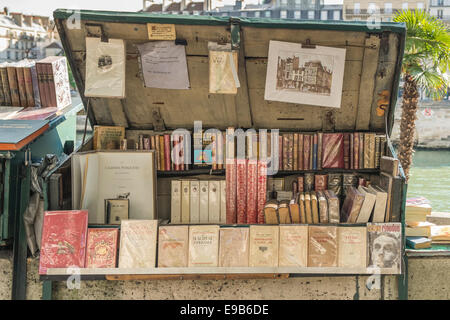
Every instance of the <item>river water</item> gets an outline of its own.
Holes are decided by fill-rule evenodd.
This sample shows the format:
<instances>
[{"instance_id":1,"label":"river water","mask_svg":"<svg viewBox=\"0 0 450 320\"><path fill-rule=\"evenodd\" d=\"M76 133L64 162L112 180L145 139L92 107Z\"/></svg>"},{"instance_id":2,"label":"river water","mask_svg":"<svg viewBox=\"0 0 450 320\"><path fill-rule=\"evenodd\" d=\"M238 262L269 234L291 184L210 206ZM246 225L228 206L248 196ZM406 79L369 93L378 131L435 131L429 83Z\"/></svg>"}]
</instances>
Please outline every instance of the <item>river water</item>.
<instances>
[{"instance_id":1,"label":"river water","mask_svg":"<svg viewBox=\"0 0 450 320\"><path fill-rule=\"evenodd\" d=\"M413 197L422 196L431 201L432 209L434 211L450 212L450 150L430 151L419 150L414 153L413 162L413 166L410 172L410 177L408 187L407 197Z\"/></svg>"}]
</instances>

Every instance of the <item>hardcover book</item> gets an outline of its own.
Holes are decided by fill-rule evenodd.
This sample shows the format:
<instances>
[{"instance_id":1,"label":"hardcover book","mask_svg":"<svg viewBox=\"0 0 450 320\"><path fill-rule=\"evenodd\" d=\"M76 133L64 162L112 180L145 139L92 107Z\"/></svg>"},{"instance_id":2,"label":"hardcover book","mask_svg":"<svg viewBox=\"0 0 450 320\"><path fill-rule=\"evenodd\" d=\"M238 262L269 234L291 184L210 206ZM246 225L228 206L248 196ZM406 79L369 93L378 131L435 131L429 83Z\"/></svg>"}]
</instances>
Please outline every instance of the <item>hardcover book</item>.
<instances>
[{"instance_id":1,"label":"hardcover book","mask_svg":"<svg viewBox=\"0 0 450 320\"><path fill-rule=\"evenodd\" d=\"M279 248L279 226L272 226L254 225L250 225L250 234L249 267L277 267L279 255L278 256Z\"/></svg>"},{"instance_id":2,"label":"hardcover book","mask_svg":"<svg viewBox=\"0 0 450 320\"><path fill-rule=\"evenodd\" d=\"M178 224L181 223L181 219L182 213L181 214L182 206L181 208L182 197L181 199L182 191L181 193L182 188L182 184L181 180L172 180L171 183L171 217L170 222L174 224Z\"/></svg>"},{"instance_id":3,"label":"hardcover book","mask_svg":"<svg viewBox=\"0 0 450 320\"><path fill-rule=\"evenodd\" d=\"M336 195L332 190L326 190L324 193L326 197L327 201L328 209L329 215L328 213L329 223L339 223L340 221L340 213L339 206L340 204L339 199Z\"/></svg>"},{"instance_id":4,"label":"hardcover book","mask_svg":"<svg viewBox=\"0 0 450 320\"><path fill-rule=\"evenodd\" d=\"M357 220L356 218L356 223L364 223L368 222L371 218L376 199L376 195L372 194L366 187L360 186L359 185L358 190L359 192L364 195L364 199Z\"/></svg>"},{"instance_id":5,"label":"hardcover book","mask_svg":"<svg viewBox=\"0 0 450 320\"><path fill-rule=\"evenodd\" d=\"M189 208L189 221L191 224L196 223L200 223L200 182L197 180L193 180L189 181L190 190Z\"/></svg>"},{"instance_id":6,"label":"hardcover book","mask_svg":"<svg viewBox=\"0 0 450 320\"><path fill-rule=\"evenodd\" d=\"M298 192L304 192L304 176L299 176L297 179L297 184Z\"/></svg>"},{"instance_id":7,"label":"hardcover book","mask_svg":"<svg viewBox=\"0 0 450 320\"><path fill-rule=\"evenodd\" d=\"M247 194L246 192L247 200L246 198L247 206L247 215L246 219L247 224L256 224L257 220L258 200L257 201L258 193L258 164L257 160L248 159L247 178Z\"/></svg>"},{"instance_id":8,"label":"hardcover book","mask_svg":"<svg viewBox=\"0 0 450 320\"><path fill-rule=\"evenodd\" d=\"M329 173L328 176L328 190L332 190L336 195L337 196L341 196L343 192L342 190L343 176L342 174L338 173Z\"/></svg>"},{"instance_id":9,"label":"hardcover book","mask_svg":"<svg viewBox=\"0 0 450 320\"><path fill-rule=\"evenodd\" d=\"M164 135L159 135L159 150L160 166L160 170L163 171L169 171L170 169L171 168L166 168L165 151L165 142Z\"/></svg>"},{"instance_id":10,"label":"hardcover book","mask_svg":"<svg viewBox=\"0 0 450 320\"><path fill-rule=\"evenodd\" d=\"M298 163L298 170L304 170L304 136L303 134L299 134L298 141Z\"/></svg>"},{"instance_id":11,"label":"hardcover book","mask_svg":"<svg viewBox=\"0 0 450 320\"><path fill-rule=\"evenodd\" d=\"M226 180L221 180L220 183L220 223L222 224L226 224Z\"/></svg>"},{"instance_id":12,"label":"hardcover book","mask_svg":"<svg viewBox=\"0 0 450 320\"><path fill-rule=\"evenodd\" d=\"M279 224L278 211L278 201L274 199L267 201L263 210L264 212L264 223L267 224Z\"/></svg>"},{"instance_id":13,"label":"hardcover book","mask_svg":"<svg viewBox=\"0 0 450 320\"><path fill-rule=\"evenodd\" d=\"M366 227L338 227L338 266L341 267L355 268L359 267L364 268L367 266L367 232Z\"/></svg>"},{"instance_id":14,"label":"hardcover book","mask_svg":"<svg viewBox=\"0 0 450 320\"><path fill-rule=\"evenodd\" d=\"M116 149L116 150L120 149L120 141L125 138L125 128L117 126L94 126L93 143L93 150L112 150Z\"/></svg>"},{"instance_id":15,"label":"hardcover book","mask_svg":"<svg viewBox=\"0 0 450 320\"><path fill-rule=\"evenodd\" d=\"M247 198L247 160L238 158L237 160L237 198L236 196L237 202L237 224L243 224L247 223L247 202L246 204Z\"/></svg>"},{"instance_id":16,"label":"hardcover book","mask_svg":"<svg viewBox=\"0 0 450 320\"><path fill-rule=\"evenodd\" d=\"M258 166L257 171L258 169L257 184L257 224L264 224L264 215L263 211L267 198L267 161L263 160L258 160Z\"/></svg>"},{"instance_id":17,"label":"hardcover book","mask_svg":"<svg viewBox=\"0 0 450 320\"><path fill-rule=\"evenodd\" d=\"M399 172L399 160L391 157L383 156L380 160L380 170L383 172L395 177L396 176L398 176Z\"/></svg>"},{"instance_id":18,"label":"hardcover book","mask_svg":"<svg viewBox=\"0 0 450 320\"><path fill-rule=\"evenodd\" d=\"M298 204L299 202L300 216L300 223L305 224L307 223L306 211L305 206L305 193L303 192L302 191L299 195L299 199Z\"/></svg>"},{"instance_id":19,"label":"hardcover book","mask_svg":"<svg viewBox=\"0 0 450 320\"><path fill-rule=\"evenodd\" d=\"M12 106L10 89L9 85L7 69L7 67L6 69L7 63L1 63L0 66L0 75L2 83L2 87L4 95L4 101L6 106Z\"/></svg>"},{"instance_id":20,"label":"hardcover book","mask_svg":"<svg viewBox=\"0 0 450 320\"><path fill-rule=\"evenodd\" d=\"M190 181L188 180L181 180L181 223L186 224L190 223Z\"/></svg>"},{"instance_id":21,"label":"hardcover book","mask_svg":"<svg viewBox=\"0 0 450 320\"><path fill-rule=\"evenodd\" d=\"M319 217L320 223L327 223L329 222L328 215L328 203L324 193L325 192L319 191L318 190L317 195L319 207Z\"/></svg>"},{"instance_id":22,"label":"hardcover book","mask_svg":"<svg viewBox=\"0 0 450 320\"><path fill-rule=\"evenodd\" d=\"M172 165L171 160L171 150L170 135L166 135L168 134L164 135L164 154L165 166L165 170L168 171L173 170L171 166Z\"/></svg>"},{"instance_id":23,"label":"hardcover book","mask_svg":"<svg viewBox=\"0 0 450 320\"><path fill-rule=\"evenodd\" d=\"M220 228L219 262L219 267L249 267L249 227L227 227L225 228Z\"/></svg>"},{"instance_id":24,"label":"hardcover book","mask_svg":"<svg viewBox=\"0 0 450 320\"><path fill-rule=\"evenodd\" d=\"M282 170L286 171L287 170L291 170L293 169L289 167L289 149L290 145L289 140L289 134L284 134L282 135L283 139L283 152L282 150L283 158L283 163Z\"/></svg>"},{"instance_id":25,"label":"hardcover book","mask_svg":"<svg viewBox=\"0 0 450 320\"><path fill-rule=\"evenodd\" d=\"M308 259L308 267L336 267L338 260L338 248L337 231L337 227L333 226L309 226L308 229L309 236Z\"/></svg>"},{"instance_id":26,"label":"hardcover book","mask_svg":"<svg viewBox=\"0 0 450 320\"><path fill-rule=\"evenodd\" d=\"M211 180L208 182L209 184L208 209L208 222L211 223L220 223L220 181L218 180Z\"/></svg>"},{"instance_id":27,"label":"hardcover book","mask_svg":"<svg viewBox=\"0 0 450 320\"><path fill-rule=\"evenodd\" d=\"M189 232L189 226L184 225L182 226L159 226L158 247L158 267L188 267Z\"/></svg>"},{"instance_id":28,"label":"hardcover book","mask_svg":"<svg viewBox=\"0 0 450 320\"><path fill-rule=\"evenodd\" d=\"M327 180L328 180L328 176L325 174L317 174L314 176L315 182L314 181L315 191L323 191L328 189Z\"/></svg>"},{"instance_id":29,"label":"hardcover book","mask_svg":"<svg viewBox=\"0 0 450 320\"><path fill-rule=\"evenodd\" d=\"M317 156L318 140L318 136L319 135L315 134L313 136L313 163L312 168L313 170L317 170Z\"/></svg>"},{"instance_id":30,"label":"hardcover book","mask_svg":"<svg viewBox=\"0 0 450 320\"><path fill-rule=\"evenodd\" d=\"M316 135L318 135L318 139L317 154L317 169L320 170L322 169L322 157L323 139L323 134L324 133L320 132Z\"/></svg>"},{"instance_id":31,"label":"hardcover book","mask_svg":"<svg viewBox=\"0 0 450 320\"><path fill-rule=\"evenodd\" d=\"M11 105L14 106L21 106L20 96L19 93L17 75L15 68L15 64L11 63L6 66L7 71L9 87L9 91L11 96Z\"/></svg>"},{"instance_id":32,"label":"hardcover book","mask_svg":"<svg viewBox=\"0 0 450 320\"><path fill-rule=\"evenodd\" d=\"M295 224L299 224L301 223L300 208L298 203L293 202L293 200L291 200L291 202L289 205L289 210L291 217L292 223Z\"/></svg>"},{"instance_id":33,"label":"hardcover book","mask_svg":"<svg viewBox=\"0 0 450 320\"><path fill-rule=\"evenodd\" d=\"M364 133L364 168L366 169L375 167L375 134L373 133Z\"/></svg>"},{"instance_id":34,"label":"hardcover book","mask_svg":"<svg viewBox=\"0 0 450 320\"><path fill-rule=\"evenodd\" d=\"M226 224L233 224L237 222L237 205L236 201L237 197L237 166L235 156L235 151L234 128L228 128L226 138Z\"/></svg>"},{"instance_id":35,"label":"hardcover book","mask_svg":"<svg viewBox=\"0 0 450 320\"><path fill-rule=\"evenodd\" d=\"M344 141L342 133L324 133L323 135L322 158L323 156L322 164L322 168L344 168Z\"/></svg>"},{"instance_id":36,"label":"hardcover book","mask_svg":"<svg viewBox=\"0 0 450 320\"><path fill-rule=\"evenodd\" d=\"M356 223L359 214L364 200L364 195L355 188L353 187L347 187L347 194L341 209L341 222Z\"/></svg>"},{"instance_id":37,"label":"hardcover book","mask_svg":"<svg viewBox=\"0 0 450 320\"><path fill-rule=\"evenodd\" d=\"M279 224L291 224L291 220L289 208L289 200L283 200L279 202L278 211Z\"/></svg>"},{"instance_id":38,"label":"hardcover book","mask_svg":"<svg viewBox=\"0 0 450 320\"><path fill-rule=\"evenodd\" d=\"M344 151L344 168L346 169L350 169L350 134L348 133L344 133L344 143L343 147Z\"/></svg>"},{"instance_id":39,"label":"hardcover book","mask_svg":"<svg viewBox=\"0 0 450 320\"><path fill-rule=\"evenodd\" d=\"M308 226L280 226L279 229L280 242L279 247L279 260L278 267L287 267L291 266L306 267L308 258Z\"/></svg>"},{"instance_id":40,"label":"hardcover book","mask_svg":"<svg viewBox=\"0 0 450 320\"><path fill-rule=\"evenodd\" d=\"M85 253L87 236L88 214L87 210L73 210L71 211L46 211L44 215L40 253L39 274L46 274L48 268L65 268L74 266L82 268L85 264Z\"/></svg>"},{"instance_id":41,"label":"hardcover book","mask_svg":"<svg viewBox=\"0 0 450 320\"><path fill-rule=\"evenodd\" d=\"M116 224L120 225L122 220L126 220L129 219L129 199L105 199L105 203L106 217L105 221L109 224Z\"/></svg>"},{"instance_id":42,"label":"hardcover book","mask_svg":"<svg viewBox=\"0 0 450 320\"><path fill-rule=\"evenodd\" d=\"M359 133L357 132L354 133L353 150L353 157L354 161L353 166L354 169L359 169L359 148L360 143L359 142Z\"/></svg>"},{"instance_id":43,"label":"hardcover book","mask_svg":"<svg viewBox=\"0 0 450 320\"><path fill-rule=\"evenodd\" d=\"M313 222L311 223L318 224L319 222L319 215L318 200L315 192L312 192L310 193L311 203L312 216Z\"/></svg>"},{"instance_id":44,"label":"hardcover book","mask_svg":"<svg viewBox=\"0 0 450 320\"><path fill-rule=\"evenodd\" d=\"M200 223L208 223L209 221L209 182L207 181L200 181L199 188L200 186L200 198L199 211L199 215Z\"/></svg>"},{"instance_id":45,"label":"hardcover book","mask_svg":"<svg viewBox=\"0 0 450 320\"><path fill-rule=\"evenodd\" d=\"M20 99L20 106L27 107L28 105L26 91L25 86L24 71L21 62L18 62L15 67L16 71L17 82L19 95Z\"/></svg>"},{"instance_id":46,"label":"hardcover book","mask_svg":"<svg viewBox=\"0 0 450 320\"><path fill-rule=\"evenodd\" d=\"M305 197L304 201L306 217L306 222L307 224L311 224L314 223L312 208L311 203L311 196L309 192L305 192Z\"/></svg>"},{"instance_id":47,"label":"hardcover book","mask_svg":"<svg viewBox=\"0 0 450 320\"><path fill-rule=\"evenodd\" d=\"M123 220L121 224L120 235L119 266L119 268L154 268L156 265L156 247L158 227L158 220Z\"/></svg>"},{"instance_id":48,"label":"hardcover book","mask_svg":"<svg viewBox=\"0 0 450 320\"><path fill-rule=\"evenodd\" d=\"M304 156L303 165L303 170L310 170L310 158L311 140L311 135L306 134L304 135L303 152L303 158Z\"/></svg>"},{"instance_id":49,"label":"hardcover book","mask_svg":"<svg viewBox=\"0 0 450 320\"><path fill-rule=\"evenodd\" d=\"M119 228L89 228L88 230L86 252L86 268L115 268L117 259L117 249L119 233Z\"/></svg>"},{"instance_id":50,"label":"hardcover book","mask_svg":"<svg viewBox=\"0 0 450 320\"><path fill-rule=\"evenodd\" d=\"M376 268L390 268L395 272L400 272L401 268L401 223L368 223L367 226L368 237L369 267Z\"/></svg>"},{"instance_id":51,"label":"hardcover book","mask_svg":"<svg viewBox=\"0 0 450 320\"><path fill-rule=\"evenodd\" d=\"M368 191L374 195L375 195L376 199L372 218L371 222L383 222L385 221L386 209L387 198L388 196L386 192L379 187L375 185L371 185L368 187Z\"/></svg>"},{"instance_id":52,"label":"hardcover book","mask_svg":"<svg viewBox=\"0 0 450 320\"><path fill-rule=\"evenodd\" d=\"M313 191L314 190L315 178L315 177L314 173L305 173L304 178L304 190L307 192Z\"/></svg>"},{"instance_id":53,"label":"hardcover book","mask_svg":"<svg viewBox=\"0 0 450 320\"><path fill-rule=\"evenodd\" d=\"M298 164L298 143L299 135L298 133L294 133L293 136L293 170L297 171L298 169L299 171Z\"/></svg>"},{"instance_id":54,"label":"hardcover book","mask_svg":"<svg viewBox=\"0 0 450 320\"><path fill-rule=\"evenodd\" d=\"M388 196L386 208L385 222L401 222L401 217L400 217L402 201L403 193L403 182L402 178L398 176L396 177L391 176L381 171L380 178L380 187L387 192Z\"/></svg>"},{"instance_id":55,"label":"hardcover book","mask_svg":"<svg viewBox=\"0 0 450 320\"><path fill-rule=\"evenodd\" d=\"M219 241L219 226L215 225L204 225L202 226L189 226L189 258L188 267L218 267Z\"/></svg>"}]
</instances>

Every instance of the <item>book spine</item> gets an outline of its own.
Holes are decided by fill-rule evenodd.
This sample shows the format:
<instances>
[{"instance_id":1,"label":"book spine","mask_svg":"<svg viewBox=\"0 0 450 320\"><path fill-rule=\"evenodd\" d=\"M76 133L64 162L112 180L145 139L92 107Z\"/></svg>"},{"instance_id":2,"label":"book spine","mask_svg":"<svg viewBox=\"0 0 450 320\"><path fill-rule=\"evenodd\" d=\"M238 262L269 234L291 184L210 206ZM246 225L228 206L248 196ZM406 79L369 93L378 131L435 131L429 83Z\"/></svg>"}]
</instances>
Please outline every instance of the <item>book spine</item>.
<instances>
[{"instance_id":1,"label":"book spine","mask_svg":"<svg viewBox=\"0 0 450 320\"><path fill-rule=\"evenodd\" d=\"M313 135L310 135L310 142L309 147L310 145L309 158L309 170L313 170L313 162L314 146L314 139Z\"/></svg>"},{"instance_id":2,"label":"book spine","mask_svg":"<svg viewBox=\"0 0 450 320\"><path fill-rule=\"evenodd\" d=\"M247 208L246 204L247 192L247 160L238 158L237 160L237 224L245 224L247 220L246 215Z\"/></svg>"},{"instance_id":3,"label":"book spine","mask_svg":"<svg viewBox=\"0 0 450 320\"><path fill-rule=\"evenodd\" d=\"M288 170L292 171L293 169L293 152L294 138L293 134L289 134L288 137L288 147L287 152L288 160L287 164L288 166Z\"/></svg>"},{"instance_id":4,"label":"book spine","mask_svg":"<svg viewBox=\"0 0 450 320\"><path fill-rule=\"evenodd\" d=\"M310 135L304 135L304 157L303 170L309 170L310 168L309 159L310 161Z\"/></svg>"},{"instance_id":5,"label":"book spine","mask_svg":"<svg viewBox=\"0 0 450 320\"><path fill-rule=\"evenodd\" d=\"M181 197L181 223L185 224L189 224L190 222L190 181L186 180L181 180L181 186L182 190Z\"/></svg>"},{"instance_id":6,"label":"book spine","mask_svg":"<svg viewBox=\"0 0 450 320\"><path fill-rule=\"evenodd\" d=\"M170 171L171 169L171 150L170 139L170 135L166 134L165 136L164 134L164 151L165 169L166 171Z\"/></svg>"},{"instance_id":7,"label":"book spine","mask_svg":"<svg viewBox=\"0 0 450 320\"><path fill-rule=\"evenodd\" d=\"M160 163L159 146L159 139L158 135L152 135L152 141L153 147L156 152L155 151L156 162L157 170L161 170L160 167L161 167Z\"/></svg>"},{"instance_id":8,"label":"book spine","mask_svg":"<svg viewBox=\"0 0 450 320\"><path fill-rule=\"evenodd\" d=\"M212 170L216 170L218 169L217 162L217 143L216 134L212 134L211 151L212 157L211 155L212 165Z\"/></svg>"},{"instance_id":9,"label":"book spine","mask_svg":"<svg viewBox=\"0 0 450 320\"><path fill-rule=\"evenodd\" d=\"M57 107L56 94L55 88L53 64L52 63L48 63L47 66L47 82L51 104L51 107Z\"/></svg>"},{"instance_id":10,"label":"book spine","mask_svg":"<svg viewBox=\"0 0 450 320\"><path fill-rule=\"evenodd\" d=\"M352 133L351 132L349 140L350 148L350 169L354 169L354 134Z\"/></svg>"},{"instance_id":11,"label":"book spine","mask_svg":"<svg viewBox=\"0 0 450 320\"><path fill-rule=\"evenodd\" d=\"M297 182L298 192L304 192L304 178L303 176L299 176L298 178L297 176Z\"/></svg>"},{"instance_id":12,"label":"book spine","mask_svg":"<svg viewBox=\"0 0 450 320\"><path fill-rule=\"evenodd\" d=\"M45 106L47 107L52 107L51 95L49 87L49 77L47 68L47 64L44 63L40 66L42 66L42 70L43 88L45 92L47 105Z\"/></svg>"},{"instance_id":13,"label":"book spine","mask_svg":"<svg viewBox=\"0 0 450 320\"><path fill-rule=\"evenodd\" d=\"M278 145L278 151L275 150L275 152L278 152L279 166L279 170L284 170L283 163L283 135L280 134L278 137L279 142Z\"/></svg>"},{"instance_id":14,"label":"book spine","mask_svg":"<svg viewBox=\"0 0 450 320\"><path fill-rule=\"evenodd\" d=\"M327 183L328 179L328 176L324 174L325 175L322 175L316 174L314 177L315 182L314 183L315 191L323 191L327 190L328 187Z\"/></svg>"},{"instance_id":15,"label":"book spine","mask_svg":"<svg viewBox=\"0 0 450 320\"><path fill-rule=\"evenodd\" d=\"M181 193L182 188L181 181L179 180L172 180L171 183L171 223L181 223Z\"/></svg>"},{"instance_id":16,"label":"book spine","mask_svg":"<svg viewBox=\"0 0 450 320\"><path fill-rule=\"evenodd\" d=\"M5 95L3 91L3 85L1 75L0 78L0 105L2 106L6 105L5 100Z\"/></svg>"},{"instance_id":17,"label":"book spine","mask_svg":"<svg viewBox=\"0 0 450 320\"><path fill-rule=\"evenodd\" d=\"M313 139L313 170L317 170L317 157L318 139L318 135L316 134L314 134Z\"/></svg>"},{"instance_id":18,"label":"book spine","mask_svg":"<svg viewBox=\"0 0 450 320\"><path fill-rule=\"evenodd\" d=\"M364 136L364 168L366 169L371 167L370 154L371 153L370 148L370 135L367 133L365 133Z\"/></svg>"},{"instance_id":19,"label":"book spine","mask_svg":"<svg viewBox=\"0 0 450 320\"><path fill-rule=\"evenodd\" d=\"M364 133L359 133L359 169L364 169Z\"/></svg>"},{"instance_id":20,"label":"book spine","mask_svg":"<svg viewBox=\"0 0 450 320\"><path fill-rule=\"evenodd\" d=\"M344 136L344 169L350 169L350 155L349 157L350 149L350 135L349 133L345 133Z\"/></svg>"},{"instance_id":21,"label":"book spine","mask_svg":"<svg viewBox=\"0 0 450 320\"><path fill-rule=\"evenodd\" d=\"M295 171L299 170L298 165L298 142L299 134L297 133L296 132L293 136L293 170Z\"/></svg>"},{"instance_id":22,"label":"book spine","mask_svg":"<svg viewBox=\"0 0 450 320\"><path fill-rule=\"evenodd\" d=\"M44 80L43 65L40 63L36 63L36 70L38 83L39 93L41 100L41 107L48 107L47 97L45 88L44 84L45 78Z\"/></svg>"},{"instance_id":23,"label":"book spine","mask_svg":"<svg viewBox=\"0 0 450 320\"><path fill-rule=\"evenodd\" d=\"M247 190L246 194L247 198L246 203L247 201L247 224L257 224L257 206L258 184L257 186L258 180L258 164L256 159L252 159L248 160L247 177Z\"/></svg>"},{"instance_id":24,"label":"book spine","mask_svg":"<svg viewBox=\"0 0 450 320\"><path fill-rule=\"evenodd\" d=\"M35 105L35 101L33 88L32 75L31 67L25 67L24 69L23 67L24 76L25 88L27 103L27 107L34 107Z\"/></svg>"},{"instance_id":25,"label":"book spine","mask_svg":"<svg viewBox=\"0 0 450 320\"><path fill-rule=\"evenodd\" d=\"M216 136L217 152L217 160L216 158L217 168L218 170L222 170L223 168L223 136L222 132L218 132Z\"/></svg>"},{"instance_id":26,"label":"book spine","mask_svg":"<svg viewBox=\"0 0 450 320\"><path fill-rule=\"evenodd\" d=\"M172 134L171 136L170 134L171 146L171 150L170 157L172 165L172 170L177 171L179 171L179 168L178 159L176 159L177 155L175 155L175 151L177 150L179 142L179 136L174 134Z\"/></svg>"},{"instance_id":27,"label":"book spine","mask_svg":"<svg viewBox=\"0 0 450 320\"><path fill-rule=\"evenodd\" d=\"M18 90L19 92L20 106L25 107L27 107L27 97L26 93L25 86L24 72L23 67L15 67L16 71Z\"/></svg>"},{"instance_id":28,"label":"book spine","mask_svg":"<svg viewBox=\"0 0 450 320\"><path fill-rule=\"evenodd\" d=\"M200 181L199 185L200 187L200 201L199 218L199 222L202 223L208 223L209 221L209 182L207 181Z\"/></svg>"},{"instance_id":29,"label":"book spine","mask_svg":"<svg viewBox=\"0 0 450 320\"><path fill-rule=\"evenodd\" d=\"M258 163L257 174L258 172L257 181L257 224L265 224L264 217L264 207L267 200L267 162L264 160L260 160Z\"/></svg>"},{"instance_id":30,"label":"book spine","mask_svg":"<svg viewBox=\"0 0 450 320\"><path fill-rule=\"evenodd\" d=\"M386 136L382 136L380 140L380 158L387 155L386 144Z\"/></svg>"},{"instance_id":31,"label":"book spine","mask_svg":"<svg viewBox=\"0 0 450 320\"><path fill-rule=\"evenodd\" d=\"M290 170L289 167L288 148L289 150L289 135L287 134L283 134L283 170Z\"/></svg>"},{"instance_id":32,"label":"book spine","mask_svg":"<svg viewBox=\"0 0 450 320\"><path fill-rule=\"evenodd\" d=\"M369 168L376 168L375 163L375 156L376 148L375 143L376 145L375 138L375 133L370 133L369 136Z\"/></svg>"},{"instance_id":33,"label":"book spine","mask_svg":"<svg viewBox=\"0 0 450 320\"><path fill-rule=\"evenodd\" d=\"M164 139L164 135L159 135L159 141L160 147L159 151L160 161L160 169L161 171L165 171L167 170L165 166L165 160L164 156L165 152Z\"/></svg>"},{"instance_id":34,"label":"book spine","mask_svg":"<svg viewBox=\"0 0 450 320\"><path fill-rule=\"evenodd\" d=\"M225 142L226 150L226 211L226 224L235 224L237 221L237 206L236 202L237 194L237 166L235 156L234 129L229 127L226 132L226 138Z\"/></svg>"},{"instance_id":35,"label":"book spine","mask_svg":"<svg viewBox=\"0 0 450 320\"><path fill-rule=\"evenodd\" d=\"M298 166L298 170L304 170L304 158L303 154L304 136L303 134L299 134L298 141L299 145L298 150L298 159L299 163Z\"/></svg>"},{"instance_id":36,"label":"book spine","mask_svg":"<svg viewBox=\"0 0 450 320\"><path fill-rule=\"evenodd\" d=\"M5 103L6 106L10 106L11 104L11 96L9 87L8 76L6 67L2 67L1 69L0 67L0 74L2 82L2 85Z\"/></svg>"},{"instance_id":37,"label":"book spine","mask_svg":"<svg viewBox=\"0 0 450 320\"><path fill-rule=\"evenodd\" d=\"M375 139L375 168L380 168L380 142L381 138L380 136L376 136Z\"/></svg>"},{"instance_id":38,"label":"book spine","mask_svg":"<svg viewBox=\"0 0 450 320\"><path fill-rule=\"evenodd\" d=\"M359 133L355 132L354 135L354 169L359 169Z\"/></svg>"},{"instance_id":39,"label":"book spine","mask_svg":"<svg viewBox=\"0 0 450 320\"><path fill-rule=\"evenodd\" d=\"M8 78L9 82L9 87L11 95L11 102L12 106L17 106L17 107L21 106L20 98L19 93L17 78L15 67L7 67Z\"/></svg>"},{"instance_id":40,"label":"book spine","mask_svg":"<svg viewBox=\"0 0 450 320\"><path fill-rule=\"evenodd\" d=\"M322 170L322 155L323 137L323 133L321 132L319 133L318 134L318 138L317 155L317 168L318 170Z\"/></svg>"},{"instance_id":41,"label":"book spine","mask_svg":"<svg viewBox=\"0 0 450 320\"><path fill-rule=\"evenodd\" d=\"M226 224L226 180L221 180L220 183L220 223L222 224Z\"/></svg>"}]
</instances>

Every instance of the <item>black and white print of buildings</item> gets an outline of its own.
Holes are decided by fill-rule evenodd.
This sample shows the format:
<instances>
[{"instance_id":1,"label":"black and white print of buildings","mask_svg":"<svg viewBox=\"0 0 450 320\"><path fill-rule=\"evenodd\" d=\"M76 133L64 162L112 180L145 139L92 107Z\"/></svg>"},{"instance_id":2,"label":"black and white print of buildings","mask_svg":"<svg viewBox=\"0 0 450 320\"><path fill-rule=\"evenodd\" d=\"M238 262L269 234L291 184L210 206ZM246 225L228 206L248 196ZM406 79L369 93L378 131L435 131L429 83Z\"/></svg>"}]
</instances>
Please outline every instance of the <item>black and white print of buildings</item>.
<instances>
[{"instance_id":1,"label":"black and white print of buildings","mask_svg":"<svg viewBox=\"0 0 450 320\"><path fill-rule=\"evenodd\" d=\"M331 92L331 88L333 71L333 56L329 55L310 55L284 51L280 51L278 55L276 90L279 90L295 92L295 91L329 96Z\"/></svg>"}]
</instances>

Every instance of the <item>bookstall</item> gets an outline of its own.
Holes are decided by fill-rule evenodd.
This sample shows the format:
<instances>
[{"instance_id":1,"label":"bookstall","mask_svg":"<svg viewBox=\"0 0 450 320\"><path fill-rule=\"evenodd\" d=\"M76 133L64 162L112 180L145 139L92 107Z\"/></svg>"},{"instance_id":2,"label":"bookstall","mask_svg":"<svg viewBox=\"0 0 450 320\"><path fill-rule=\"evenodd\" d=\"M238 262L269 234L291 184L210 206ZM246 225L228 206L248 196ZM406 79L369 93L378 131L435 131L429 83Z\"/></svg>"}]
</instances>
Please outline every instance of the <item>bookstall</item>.
<instances>
[{"instance_id":1,"label":"bookstall","mask_svg":"<svg viewBox=\"0 0 450 320\"><path fill-rule=\"evenodd\" d=\"M391 167L396 157L389 138L392 127L406 31L403 24L383 23L373 29L364 22L282 20L94 11L74 11L61 9L54 12L55 22L90 121L94 128L94 137L70 157L71 170L62 174L62 180L71 179L71 211L52 211L45 214L40 261L40 276L44 283L44 298L51 298L51 283L73 276L73 266L81 279L124 280L180 279L245 279L377 274L398 276L400 298L406 298L404 223L405 181L401 168L395 176ZM46 238L47 233L71 227L71 239ZM71 243L72 254L60 255L55 251L64 240Z\"/></svg>"}]
</instances>

